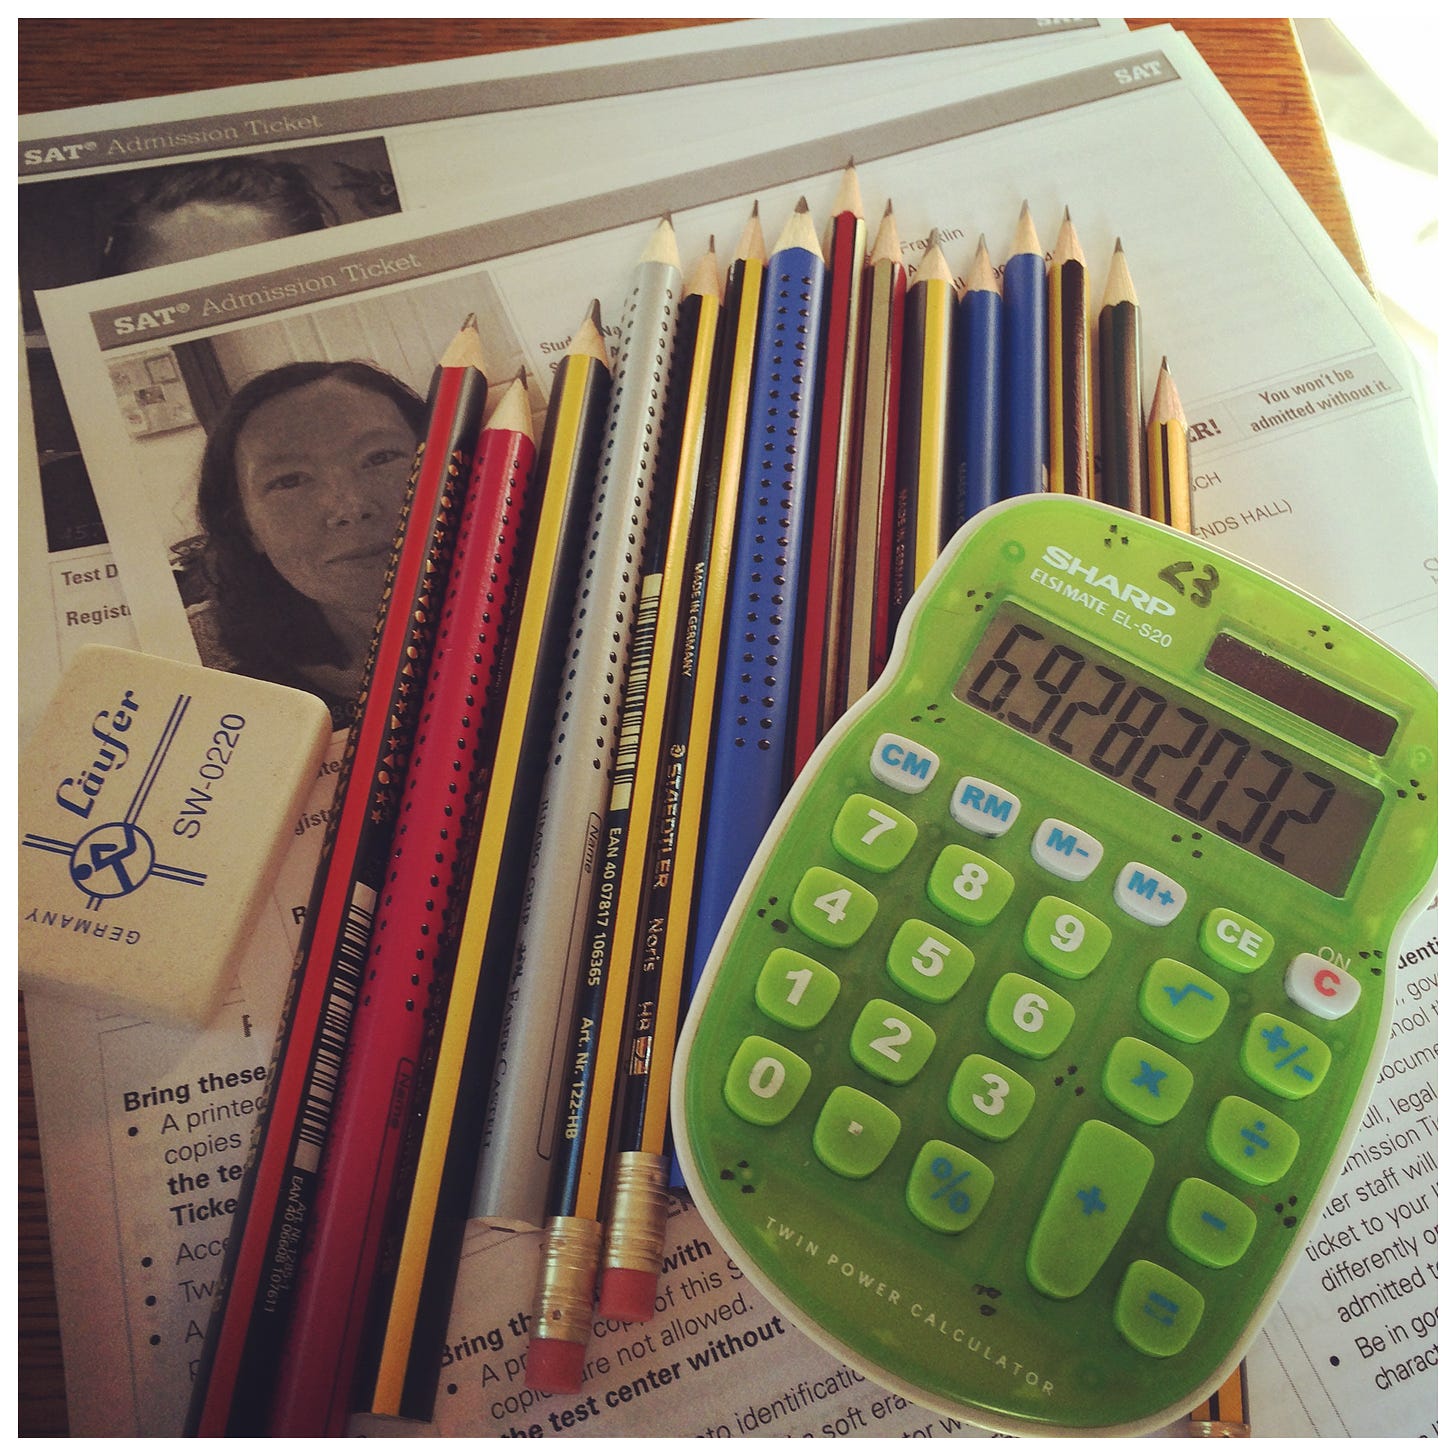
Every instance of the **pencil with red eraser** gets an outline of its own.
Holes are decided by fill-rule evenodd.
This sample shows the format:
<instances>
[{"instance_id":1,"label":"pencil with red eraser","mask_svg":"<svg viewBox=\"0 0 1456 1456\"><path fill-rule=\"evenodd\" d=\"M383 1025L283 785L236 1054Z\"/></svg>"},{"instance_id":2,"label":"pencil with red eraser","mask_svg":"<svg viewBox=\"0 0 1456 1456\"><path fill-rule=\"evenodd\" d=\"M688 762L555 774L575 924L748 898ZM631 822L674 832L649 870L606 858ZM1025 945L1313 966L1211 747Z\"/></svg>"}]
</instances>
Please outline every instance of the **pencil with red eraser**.
<instances>
[{"instance_id":1,"label":"pencil with red eraser","mask_svg":"<svg viewBox=\"0 0 1456 1456\"><path fill-rule=\"evenodd\" d=\"M357 1002L359 981L398 811L408 746L418 720L423 682L463 488L469 476L487 391L481 340L472 315L441 356L430 386L428 424L406 492L355 719L347 741L338 789L295 960L267 1091L267 1110L255 1136L228 1240L217 1301L206 1337L188 1418L189 1434L262 1434L297 1278L297 1248L314 1218L320 1158L332 1111L339 1067Z\"/></svg>"},{"instance_id":2,"label":"pencil with red eraser","mask_svg":"<svg viewBox=\"0 0 1456 1456\"><path fill-rule=\"evenodd\" d=\"M325 1143L313 1234L305 1246L269 1421L270 1435L341 1435L347 1418L409 1111L417 1088L429 1020L448 986L458 928L458 902L469 874L479 819L471 805L489 768L499 719L496 702L509 650L516 568L534 531L532 476L535 448L528 393L520 377L510 384L480 433L441 612L405 789L365 964L360 999L343 1064L334 1119Z\"/></svg>"}]
</instances>

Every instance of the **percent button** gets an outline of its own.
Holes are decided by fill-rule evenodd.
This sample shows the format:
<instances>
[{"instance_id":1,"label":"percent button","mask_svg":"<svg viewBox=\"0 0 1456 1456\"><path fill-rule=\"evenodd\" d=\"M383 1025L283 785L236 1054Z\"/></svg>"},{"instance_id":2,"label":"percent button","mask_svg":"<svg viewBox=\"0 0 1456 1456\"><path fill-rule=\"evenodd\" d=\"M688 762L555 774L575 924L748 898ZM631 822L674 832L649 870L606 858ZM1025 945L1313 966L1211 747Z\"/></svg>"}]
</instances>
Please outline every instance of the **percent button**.
<instances>
[{"instance_id":1,"label":"percent button","mask_svg":"<svg viewBox=\"0 0 1456 1456\"><path fill-rule=\"evenodd\" d=\"M916 1158L906 1189L907 1204L915 1216L928 1227L942 1233L958 1233L969 1227L983 1211L992 1189L995 1177L986 1165L966 1151L947 1142L933 1139L926 1143Z\"/></svg>"}]
</instances>

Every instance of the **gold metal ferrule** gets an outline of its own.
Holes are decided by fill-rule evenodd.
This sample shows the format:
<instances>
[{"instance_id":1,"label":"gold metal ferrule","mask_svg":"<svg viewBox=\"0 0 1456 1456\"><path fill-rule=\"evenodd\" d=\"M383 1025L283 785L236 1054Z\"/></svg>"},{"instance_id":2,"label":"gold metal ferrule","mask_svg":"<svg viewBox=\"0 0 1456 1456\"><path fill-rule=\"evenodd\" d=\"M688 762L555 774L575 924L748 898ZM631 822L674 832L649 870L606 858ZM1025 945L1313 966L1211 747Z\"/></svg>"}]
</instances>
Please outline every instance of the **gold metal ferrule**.
<instances>
[{"instance_id":1,"label":"gold metal ferrule","mask_svg":"<svg viewBox=\"0 0 1456 1456\"><path fill-rule=\"evenodd\" d=\"M590 1336L601 1242L601 1226L594 1220L560 1215L549 1222L539 1270L532 1337L585 1344Z\"/></svg>"},{"instance_id":2,"label":"gold metal ferrule","mask_svg":"<svg viewBox=\"0 0 1456 1456\"><path fill-rule=\"evenodd\" d=\"M606 1267L630 1269L655 1275L660 1274L669 1206L667 1187L668 1160L660 1154L635 1152L620 1154L616 1161L603 1258Z\"/></svg>"}]
</instances>

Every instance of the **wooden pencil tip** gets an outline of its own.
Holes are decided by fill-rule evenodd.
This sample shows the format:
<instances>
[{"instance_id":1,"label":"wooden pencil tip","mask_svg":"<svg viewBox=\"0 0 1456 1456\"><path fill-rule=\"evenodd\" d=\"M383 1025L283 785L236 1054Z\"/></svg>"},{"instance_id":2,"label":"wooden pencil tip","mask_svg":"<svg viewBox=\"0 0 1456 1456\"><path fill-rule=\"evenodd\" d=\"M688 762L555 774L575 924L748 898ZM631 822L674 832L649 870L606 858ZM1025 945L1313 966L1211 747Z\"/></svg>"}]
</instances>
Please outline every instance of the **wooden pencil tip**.
<instances>
[{"instance_id":1,"label":"wooden pencil tip","mask_svg":"<svg viewBox=\"0 0 1456 1456\"><path fill-rule=\"evenodd\" d=\"M1160 372L1166 372L1168 369L1167 355L1163 355L1161 361L1160 368Z\"/></svg>"},{"instance_id":2,"label":"wooden pencil tip","mask_svg":"<svg viewBox=\"0 0 1456 1456\"><path fill-rule=\"evenodd\" d=\"M600 330L603 326L602 314L600 300L594 298L591 303L587 316L596 328Z\"/></svg>"},{"instance_id":3,"label":"wooden pencil tip","mask_svg":"<svg viewBox=\"0 0 1456 1456\"><path fill-rule=\"evenodd\" d=\"M801 195L795 208L795 212L801 214L805 214L809 212L809 205L806 197Z\"/></svg>"},{"instance_id":4,"label":"wooden pencil tip","mask_svg":"<svg viewBox=\"0 0 1456 1456\"><path fill-rule=\"evenodd\" d=\"M1120 254L1124 252L1120 236L1115 239L1114 254Z\"/></svg>"},{"instance_id":5,"label":"wooden pencil tip","mask_svg":"<svg viewBox=\"0 0 1456 1456\"><path fill-rule=\"evenodd\" d=\"M472 329L478 329L477 315L472 311L466 317L462 323L461 330Z\"/></svg>"},{"instance_id":6,"label":"wooden pencil tip","mask_svg":"<svg viewBox=\"0 0 1456 1456\"><path fill-rule=\"evenodd\" d=\"M759 217L759 203L757 199L754 200L751 215L754 219Z\"/></svg>"},{"instance_id":7,"label":"wooden pencil tip","mask_svg":"<svg viewBox=\"0 0 1456 1456\"><path fill-rule=\"evenodd\" d=\"M492 430L507 430L528 436L534 441L528 393L526 383L527 372L523 366L521 370L509 383L487 419L485 428Z\"/></svg>"},{"instance_id":8,"label":"wooden pencil tip","mask_svg":"<svg viewBox=\"0 0 1456 1456\"><path fill-rule=\"evenodd\" d=\"M888 217L893 216L893 203L892 199L887 198L884 210L883 216Z\"/></svg>"}]
</instances>

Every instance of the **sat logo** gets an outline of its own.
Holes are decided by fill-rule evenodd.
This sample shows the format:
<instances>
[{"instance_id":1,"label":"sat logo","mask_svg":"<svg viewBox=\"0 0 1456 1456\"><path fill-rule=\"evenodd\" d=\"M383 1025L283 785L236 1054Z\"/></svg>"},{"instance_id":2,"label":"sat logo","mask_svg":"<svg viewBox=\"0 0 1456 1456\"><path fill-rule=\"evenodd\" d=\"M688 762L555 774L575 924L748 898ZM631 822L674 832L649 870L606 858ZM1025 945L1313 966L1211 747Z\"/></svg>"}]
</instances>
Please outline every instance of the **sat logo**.
<instances>
[{"instance_id":1,"label":"sat logo","mask_svg":"<svg viewBox=\"0 0 1456 1456\"><path fill-rule=\"evenodd\" d=\"M52 145L26 149L23 154L24 165L34 166L77 161L86 153L96 150L96 142Z\"/></svg>"},{"instance_id":2,"label":"sat logo","mask_svg":"<svg viewBox=\"0 0 1456 1456\"><path fill-rule=\"evenodd\" d=\"M125 335L171 326L177 315L188 311L188 305L173 305L159 307L133 315L119 315L112 321L115 333Z\"/></svg>"}]
</instances>

